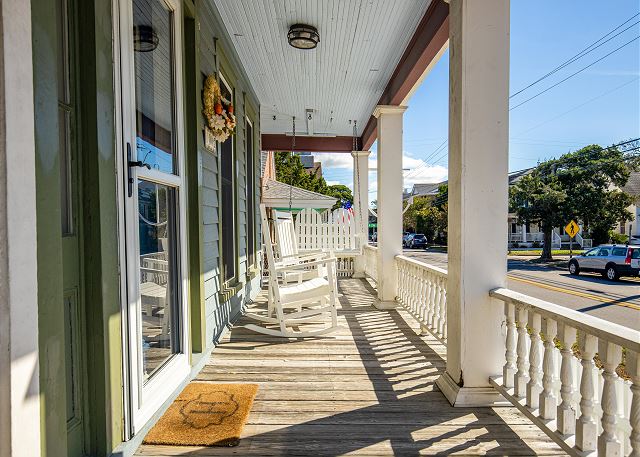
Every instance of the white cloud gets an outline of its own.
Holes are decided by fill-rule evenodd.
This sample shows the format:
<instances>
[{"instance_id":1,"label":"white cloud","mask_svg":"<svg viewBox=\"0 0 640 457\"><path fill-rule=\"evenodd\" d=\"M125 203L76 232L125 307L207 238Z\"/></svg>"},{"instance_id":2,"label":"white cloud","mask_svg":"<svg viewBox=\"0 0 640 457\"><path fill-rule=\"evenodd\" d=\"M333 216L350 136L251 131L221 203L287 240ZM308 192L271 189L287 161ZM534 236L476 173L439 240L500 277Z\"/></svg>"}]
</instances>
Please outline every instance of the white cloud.
<instances>
[{"instance_id":1,"label":"white cloud","mask_svg":"<svg viewBox=\"0 0 640 457\"><path fill-rule=\"evenodd\" d=\"M404 188L410 188L416 183L436 183L446 180L448 175L448 170L445 166L434 164L429 164L419 158L413 157L411 153L404 151L403 156L403 168L409 169L403 172L404 176ZM349 153L314 153L314 159L322 163L323 171L329 185L338 184L345 184L352 188L353 182L352 176L353 164L353 159ZM370 195L376 196L377 185L375 168L377 167L377 154L373 150L369 160L369 187Z\"/></svg>"},{"instance_id":2,"label":"white cloud","mask_svg":"<svg viewBox=\"0 0 640 457\"><path fill-rule=\"evenodd\" d=\"M343 169L353 169L353 159L350 153L313 153L314 160L322 163L323 170L326 169L332 169L336 168Z\"/></svg>"}]
</instances>

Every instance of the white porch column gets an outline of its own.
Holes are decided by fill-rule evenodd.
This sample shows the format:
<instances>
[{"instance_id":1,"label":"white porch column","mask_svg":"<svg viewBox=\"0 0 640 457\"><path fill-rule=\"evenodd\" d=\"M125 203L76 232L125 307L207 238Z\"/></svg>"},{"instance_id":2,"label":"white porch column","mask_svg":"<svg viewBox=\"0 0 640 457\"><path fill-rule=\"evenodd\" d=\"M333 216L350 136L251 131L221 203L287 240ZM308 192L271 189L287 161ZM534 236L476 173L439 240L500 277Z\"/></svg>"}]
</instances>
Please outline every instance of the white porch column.
<instances>
[{"instance_id":1,"label":"white porch column","mask_svg":"<svg viewBox=\"0 0 640 457\"><path fill-rule=\"evenodd\" d=\"M402 199L403 187L402 160L403 114L407 106L378 105L373 113L377 120L377 204L378 226L377 280L378 298L374 305L380 309L396 308L397 282L397 272L395 260L395 256L402 253Z\"/></svg>"},{"instance_id":2,"label":"white porch column","mask_svg":"<svg viewBox=\"0 0 640 457\"><path fill-rule=\"evenodd\" d=\"M490 387L489 376L501 374L504 352L503 305L489 297L489 290L506 285L506 251L508 206L508 118L509 56L509 0L450 0L449 170L449 224L447 311L448 342L446 372L436 382L453 406L487 406L502 403L502 397Z\"/></svg>"},{"instance_id":3,"label":"white porch column","mask_svg":"<svg viewBox=\"0 0 640 457\"><path fill-rule=\"evenodd\" d=\"M368 194L368 159L371 151L352 151L352 155L354 163L353 181L354 195L354 203L357 226L357 232L360 239L360 243L368 243L368 209L369 205ZM354 260L354 278L365 278L365 262L364 255L357 255Z\"/></svg>"},{"instance_id":4,"label":"white porch column","mask_svg":"<svg viewBox=\"0 0 640 457\"><path fill-rule=\"evenodd\" d=\"M525 243L527 242L527 233L526 224L522 224L522 242Z\"/></svg>"},{"instance_id":5,"label":"white porch column","mask_svg":"<svg viewBox=\"0 0 640 457\"><path fill-rule=\"evenodd\" d=\"M41 452L41 433L38 348L38 313L36 245L36 195L32 49L31 4L30 0L5 0L0 3L0 51L3 64L0 69L0 173L0 456L39 456Z\"/></svg>"}]
</instances>

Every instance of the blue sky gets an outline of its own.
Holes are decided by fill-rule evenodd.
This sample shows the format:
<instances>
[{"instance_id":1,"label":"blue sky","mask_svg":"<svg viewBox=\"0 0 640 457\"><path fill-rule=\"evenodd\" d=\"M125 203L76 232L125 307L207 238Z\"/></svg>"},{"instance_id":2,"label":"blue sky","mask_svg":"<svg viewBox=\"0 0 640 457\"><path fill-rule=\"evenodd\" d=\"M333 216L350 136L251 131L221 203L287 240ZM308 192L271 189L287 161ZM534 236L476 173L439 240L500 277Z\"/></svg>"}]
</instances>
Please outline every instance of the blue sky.
<instances>
[{"instance_id":1,"label":"blue sky","mask_svg":"<svg viewBox=\"0 0 640 457\"><path fill-rule=\"evenodd\" d=\"M558 156L591 143L606 145L640 136L640 40L636 40L563 83L510 112L510 171L535 166L536 161ZM541 77L635 15L640 12L640 2L636 0L603 1L599 0L555 0L521 1L511 1L511 47L510 94L514 93ZM405 172L405 188L416 182L436 182L447 178L447 154L446 143L448 107L448 51L433 69L412 97L404 119L404 167L412 169ZM630 28L593 51L511 99L512 107L544 90L640 35L639 15L612 34ZM324 176L329 183L340 183L352 186L352 170L349 156L323 154L317 156L323 163ZM370 173L370 200L375 199L375 173ZM375 167L375 151L374 147L370 167Z\"/></svg>"}]
</instances>

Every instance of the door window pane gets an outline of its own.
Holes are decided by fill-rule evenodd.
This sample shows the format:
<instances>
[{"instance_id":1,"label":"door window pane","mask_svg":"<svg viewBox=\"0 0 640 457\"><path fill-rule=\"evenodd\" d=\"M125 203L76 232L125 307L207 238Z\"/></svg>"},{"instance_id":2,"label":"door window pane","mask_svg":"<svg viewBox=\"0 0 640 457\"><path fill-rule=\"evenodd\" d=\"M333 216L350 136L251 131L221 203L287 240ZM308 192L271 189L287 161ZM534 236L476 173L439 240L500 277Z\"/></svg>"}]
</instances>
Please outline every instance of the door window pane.
<instances>
[{"instance_id":1,"label":"door window pane","mask_svg":"<svg viewBox=\"0 0 640 457\"><path fill-rule=\"evenodd\" d=\"M179 297L178 291L177 258L178 241L177 226L177 189L164 185L138 180L138 197L140 276L141 319L142 325L142 347L144 378L146 379L169 358L175 353L179 352L179 342L177 321Z\"/></svg>"},{"instance_id":2,"label":"door window pane","mask_svg":"<svg viewBox=\"0 0 640 457\"><path fill-rule=\"evenodd\" d=\"M233 136L230 136L225 142L221 143L220 151L221 159L221 229L222 251L222 258L224 277L225 282L235 278L236 272L236 248L235 241L236 237L235 214L235 176ZM220 84L222 96L228 100L233 101L231 90L223 82Z\"/></svg>"},{"instance_id":3,"label":"door window pane","mask_svg":"<svg viewBox=\"0 0 640 457\"><path fill-rule=\"evenodd\" d=\"M177 163L175 159L174 124L173 26L172 13L162 0L133 0L134 39L136 124L136 136L137 158L155 169L168 173L177 173Z\"/></svg>"}]
</instances>

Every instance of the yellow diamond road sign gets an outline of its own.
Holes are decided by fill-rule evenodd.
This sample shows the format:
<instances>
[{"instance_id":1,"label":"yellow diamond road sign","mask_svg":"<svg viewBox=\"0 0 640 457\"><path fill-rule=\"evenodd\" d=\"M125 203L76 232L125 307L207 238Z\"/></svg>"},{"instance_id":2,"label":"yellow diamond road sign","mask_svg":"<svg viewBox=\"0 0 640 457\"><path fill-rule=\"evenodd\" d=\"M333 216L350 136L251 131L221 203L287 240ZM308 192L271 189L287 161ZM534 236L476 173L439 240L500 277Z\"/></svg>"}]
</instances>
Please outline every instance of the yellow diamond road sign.
<instances>
[{"instance_id":1,"label":"yellow diamond road sign","mask_svg":"<svg viewBox=\"0 0 640 457\"><path fill-rule=\"evenodd\" d=\"M565 227L565 231L569 236L573 238L578 233L580 229L577 223L573 220L571 220Z\"/></svg>"}]
</instances>

